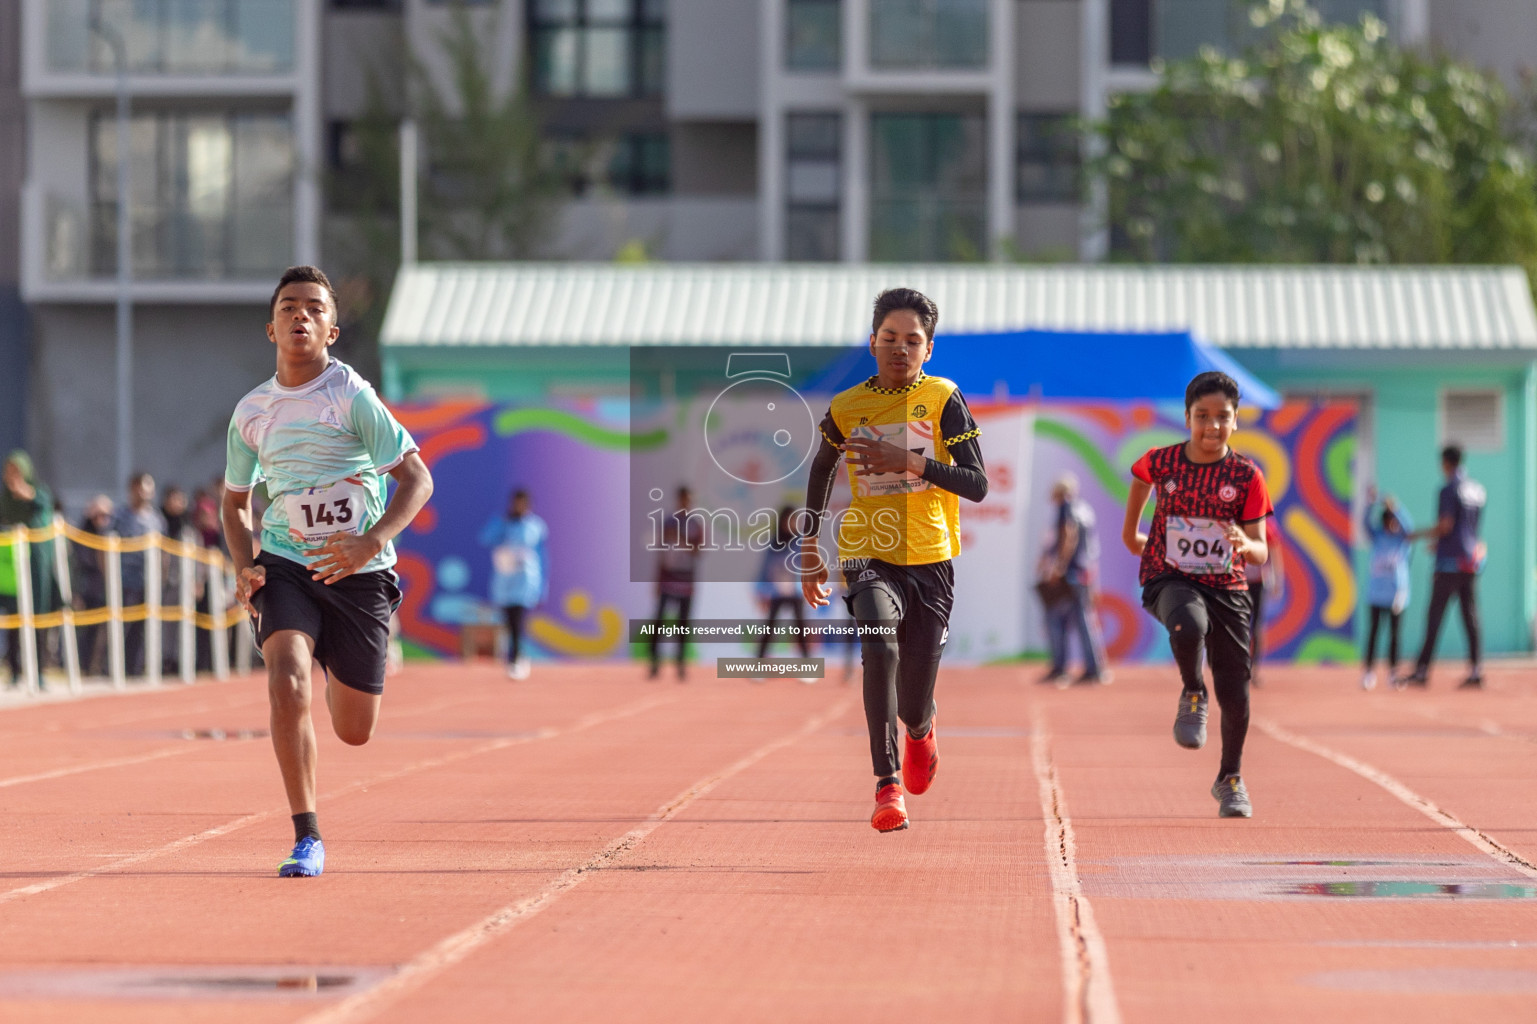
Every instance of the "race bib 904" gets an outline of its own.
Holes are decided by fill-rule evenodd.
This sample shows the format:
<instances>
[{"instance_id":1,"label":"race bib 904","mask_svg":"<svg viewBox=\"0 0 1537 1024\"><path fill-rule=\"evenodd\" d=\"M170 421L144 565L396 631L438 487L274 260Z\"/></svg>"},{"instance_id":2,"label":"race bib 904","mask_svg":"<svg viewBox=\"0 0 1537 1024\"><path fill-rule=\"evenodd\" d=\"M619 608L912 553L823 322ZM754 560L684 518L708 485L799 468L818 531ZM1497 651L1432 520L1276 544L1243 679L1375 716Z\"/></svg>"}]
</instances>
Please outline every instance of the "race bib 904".
<instances>
[{"instance_id":1,"label":"race bib 904","mask_svg":"<svg viewBox=\"0 0 1537 1024\"><path fill-rule=\"evenodd\" d=\"M365 529L366 491L360 478L350 477L328 487L312 488L283 496L290 537L306 545L317 545L336 534L360 534Z\"/></svg>"},{"instance_id":2,"label":"race bib 904","mask_svg":"<svg viewBox=\"0 0 1537 1024\"><path fill-rule=\"evenodd\" d=\"M1232 553L1224 522L1207 518L1169 516L1166 521L1166 562L1180 571L1192 575L1225 575L1231 573L1233 568Z\"/></svg>"}]
</instances>

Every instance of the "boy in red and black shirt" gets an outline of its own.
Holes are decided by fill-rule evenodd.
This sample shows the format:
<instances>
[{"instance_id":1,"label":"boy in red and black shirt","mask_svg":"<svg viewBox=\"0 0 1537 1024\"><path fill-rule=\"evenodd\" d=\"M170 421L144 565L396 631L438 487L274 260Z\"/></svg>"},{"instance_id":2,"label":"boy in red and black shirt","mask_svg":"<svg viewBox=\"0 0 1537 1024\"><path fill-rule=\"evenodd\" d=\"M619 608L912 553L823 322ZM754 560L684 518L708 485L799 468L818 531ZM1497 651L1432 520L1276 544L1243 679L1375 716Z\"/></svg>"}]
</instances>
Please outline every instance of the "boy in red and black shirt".
<instances>
[{"instance_id":1,"label":"boy in red and black shirt","mask_svg":"<svg viewBox=\"0 0 1537 1024\"><path fill-rule=\"evenodd\" d=\"M1196 750L1205 744L1208 696L1201 672L1201 648L1205 645L1222 716L1222 758L1217 781L1211 790L1223 817L1249 817L1253 811L1239 770L1249 720L1250 634L1251 610L1244 563L1263 564L1268 558L1264 521L1273 511L1263 476L1255 463L1230 449L1227 442L1235 429L1240 396L1236 382L1225 373L1208 372L1197 375L1187 387L1185 401L1189 442L1148 451L1134 464L1122 538L1129 550L1141 556L1139 576L1145 608L1168 629L1170 645L1184 685L1173 732L1179 745ZM1157 504L1148 534L1140 532L1141 517L1149 496L1155 492Z\"/></svg>"}]
</instances>

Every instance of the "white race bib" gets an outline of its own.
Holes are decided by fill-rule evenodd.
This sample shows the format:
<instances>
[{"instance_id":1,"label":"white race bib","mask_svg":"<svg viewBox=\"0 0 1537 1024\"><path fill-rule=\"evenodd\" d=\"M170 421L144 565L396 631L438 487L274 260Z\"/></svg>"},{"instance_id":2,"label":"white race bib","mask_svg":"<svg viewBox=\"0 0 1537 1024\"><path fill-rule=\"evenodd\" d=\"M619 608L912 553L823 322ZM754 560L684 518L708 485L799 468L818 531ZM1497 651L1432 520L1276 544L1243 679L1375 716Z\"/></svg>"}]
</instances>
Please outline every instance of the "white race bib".
<instances>
[{"instance_id":1,"label":"white race bib","mask_svg":"<svg viewBox=\"0 0 1537 1024\"><path fill-rule=\"evenodd\" d=\"M492 554L493 567L498 574L507 575L512 575L520 572L528 560L529 554L528 550L525 546L507 544L494 548Z\"/></svg>"},{"instance_id":2,"label":"white race bib","mask_svg":"<svg viewBox=\"0 0 1537 1024\"><path fill-rule=\"evenodd\" d=\"M1232 572L1233 564L1232 553L1224 522L1200 517L1181 517L1169 516L1166 521L1166 562L1180 571L1192 575L1225 575Z\"/></svg>"},{"instance_id":3,"label":"white race bib","mask_svg":"<svg viewBox=\"0 0 1537 1024\"><path fill-rule=\"evenodd\" d=\"M882 441L929 458L934 455L933 422L928 420L914 420L896 424L860 425L851 432L850 437ZM851 474L856 493L861 496L872 496L913 493L932 489L934 485L921 477L904 471L863 475Z\"/></svg>"},{"instance_id":4,"label":"white race bib","mask_svg":"<svg viewBox=\"0 0 1537 1024\"><path fill-rule=\"evenodd\" d=\"M314 488L284 495L284 505L287 516L290 535L307 545L318 545L335 534L360 534L365 529L366 491L362 482L354 478L347 478L328 487Z\"/></svg>"}]
</instances>

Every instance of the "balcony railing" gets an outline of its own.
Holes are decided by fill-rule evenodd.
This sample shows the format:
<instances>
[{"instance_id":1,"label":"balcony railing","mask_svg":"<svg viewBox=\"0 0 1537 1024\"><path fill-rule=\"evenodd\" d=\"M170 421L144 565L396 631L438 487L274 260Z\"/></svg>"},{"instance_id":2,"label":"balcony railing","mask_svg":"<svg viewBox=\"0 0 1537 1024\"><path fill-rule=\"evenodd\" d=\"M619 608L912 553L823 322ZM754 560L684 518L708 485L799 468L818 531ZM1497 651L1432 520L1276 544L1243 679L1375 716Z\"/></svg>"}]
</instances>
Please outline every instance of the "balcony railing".
<instances>
[{"instance_id":1,"label":"balcony railing","mask_svg":"<svg viewBox=\"0 0 1537 1024\"><path fill-rule=\"evenodd\" d=\"M116 69L113 51L105 35L122 38L129 73L144 75L277 75L290 73L294 65L297 0L46 0L48 67L54 73L113 74ZM92 31L98 17L106 32Z\"/></svg>"},{"instance_id":2,"label":"balcony railing","mask_svg":"<svg viewBox=\"0 0 1537 1024\"><path fill-rule=\"evenodd\" d=\"M1193 56L1205 45L1225 53L1237 53L1253 40L1254 29L1249 17L1252 4L1247 0L1152 0L1151 56L1167 59L1177 59ZM1363 14L1370 13L1387 22L1392 14L1390 0L1314 0L1314 4L1327 24L1356 24Z\"/></svg>"},{"instance_id":3,"label":"balcony railing","mask_svg":"<svg viewBox=\"0 0 1537 1024\"><path fill-rule=\"evenodd\" d=\"M870 66L878 70L972 70L984 68L988 65L988 0L870 0Z\"/></svg>"},{"instance_id":4,"label":"balcony railing","mask_svg":"<svg viewBox=\"0 0 1537 1024\"><path fill-rule=\"evenodd\" d=\"M133 275L137 280L236 281L276 275L294 260L293 207L283 202L243 206L216 218L200 216L188 210L136 204L130 213ZM48 195L44 200L45 280L56 283L111 279L116 273L116 207L109 203L83 204Z\"/></svg>"}]
</instances>

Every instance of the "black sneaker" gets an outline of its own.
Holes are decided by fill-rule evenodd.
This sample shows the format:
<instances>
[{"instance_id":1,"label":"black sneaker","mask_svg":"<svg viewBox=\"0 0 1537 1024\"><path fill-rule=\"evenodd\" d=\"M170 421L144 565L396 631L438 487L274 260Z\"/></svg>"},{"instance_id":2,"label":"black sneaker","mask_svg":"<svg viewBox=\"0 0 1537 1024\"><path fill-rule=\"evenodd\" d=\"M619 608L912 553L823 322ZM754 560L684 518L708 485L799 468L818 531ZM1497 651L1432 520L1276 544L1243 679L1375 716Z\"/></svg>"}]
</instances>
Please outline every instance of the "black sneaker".
<instances>
[{"instance_id":1,"label":"black sneaker","mask_svg":"<svg viewBox=\"0 0 1537 1024\"><path fill-rule=\"evenodd\" d=\"M1113 674L1108 671L1098 673L1084 672L1073 680L1073 686L1096 686L1109 685L1113 679Z\"/></svg>"},{"instance_id":2,"label":"black sneaker","mask_svg":"<svg viewBox=\"0 0 1537 1024\"><path fill-rule=\"evenodd\" d=\"M1456 688L1460 690L1479 689L1484 689L1484 680L1481 673L1475 672L1462 681Z\"/></svg>"},{"instance_id":3,"label":"black sneaker","mask_svg":"<svg viewBox=\"0 0 1537 1024\"><path fill-rule=\"evenodd\" d=\"M1208 708L1208 697L1203 692L1181 692L1178 711L1173 729L1174 738L1180 746L1190 749L1201 749L1206 743Z\"/></svg>"},{"instance_id":4,"label":"black sneaker","mask_svg":"<svg viewBox=\"0 0 1537 1024\"><path fill-rule=\"evenodd\" d=\"M1057 683L1065 678L1066 674L1065 670L1053 669L1037 679L1037 684L1052 685Z\"/></svg>"},{"instance_id":5,"label":"black sneaker","mask_svg":"<svg viewBox=\"0 0 1537 1024\"><path fill-rule=\"evenodd\" d=\"M1211 794L1219 803L1219 816L1225 818L1240 817L1249 819L1252 815L1252 806L1245 786L1239 774L1218 779L1211 789Z\"/></svg>"},{"instance_id":6,"label":"black sneaker","mask_svg":"<svg viewBox=\"0 0 1537 1024\"><path fill-rule=\"evenodd\" d=\"M1395 678L1393 682L1394 689L1401 690L1411 687L1424 688L1428 686L1428 676L1424 673L1417 670L1408 675Z\"/></svg>"}]
</instances>

